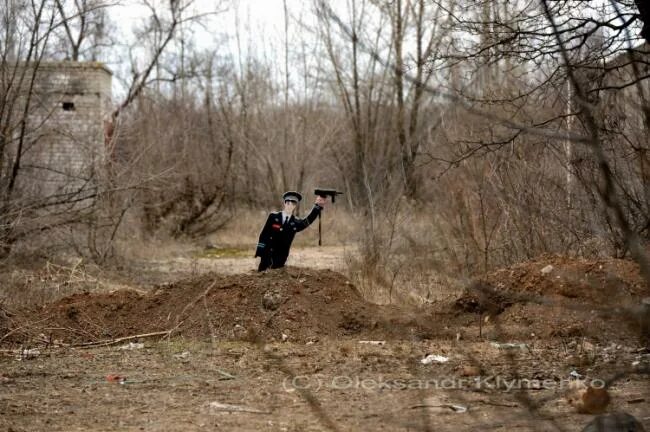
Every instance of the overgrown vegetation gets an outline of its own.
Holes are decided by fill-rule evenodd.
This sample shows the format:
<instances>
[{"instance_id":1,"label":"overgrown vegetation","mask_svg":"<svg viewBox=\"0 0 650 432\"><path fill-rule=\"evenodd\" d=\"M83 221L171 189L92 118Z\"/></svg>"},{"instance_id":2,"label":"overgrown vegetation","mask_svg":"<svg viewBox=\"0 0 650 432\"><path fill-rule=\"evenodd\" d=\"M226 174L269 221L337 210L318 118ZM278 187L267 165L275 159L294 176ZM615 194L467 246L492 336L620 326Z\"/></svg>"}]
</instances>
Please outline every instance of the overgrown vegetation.
<instances>
[{"instance_id":1,"label":"overgrown vegetation","mask_svg":"<svg viewBox=\"0 0 650 432\"><path fill-rule=\"evenodd\" d=\"M149 14L138 34L143 35L129 50L143 55L132 59L126 92L116 100L105 130L105 161L56 195L42 195L39 183L25 164L27 148L47 147L47 138L31 114L32 83L41 62L64 59L101 60L128 52L111 40L110 6L92 2L7 2L0 9L6 29L2 36L2 84L0 122L2 205L1 240L6 254L17 244L61 243L100 262L115 254L116 239L201 238L219 231L240 214L274 206L284 189L310 190L313 186L332 185L346 191L342 204L356 228L361 253L357 264L370 281L391 289L406 267L419 273L433 269L469 276L545 253L633 256L643 264L650 226L649 163L648 44L638 35L644 18L632 1L603 4L560 2L523 3L402 0L388 2L358 0L345 7L320 1L285 8L283 32L273 48L245 35L242 25L235 26L234 44L197 45L197 37L190 29L210 18L234 13L219 5L205 15L196 14L191 1L175 2L164 8L147 4ZM271 49L269 56L254 56L253 51Z\"/></svg>"}]
</instances>

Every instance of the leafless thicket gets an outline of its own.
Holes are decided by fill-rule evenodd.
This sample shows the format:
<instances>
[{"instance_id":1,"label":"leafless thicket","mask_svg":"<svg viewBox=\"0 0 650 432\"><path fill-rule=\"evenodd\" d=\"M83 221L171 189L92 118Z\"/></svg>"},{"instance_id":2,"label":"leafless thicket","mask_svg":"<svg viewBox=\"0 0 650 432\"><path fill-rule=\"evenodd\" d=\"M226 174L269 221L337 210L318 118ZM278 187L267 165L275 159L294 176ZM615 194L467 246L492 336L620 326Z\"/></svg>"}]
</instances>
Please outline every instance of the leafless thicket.
<instances>
[{"instance_id":1,"label":"leafless thicket","mask_svg":"<svg viewBox=\"0 0 650 432\"><path fill-rule=\"evenodd\" d=\"M60 247L70 248L97 261L103 261L113 253L114 241L129 210L133 208L137 193L151 179L135 171L136 159L118 162L116 158L116 138L121 135L122 119L121 114L127 111L151 84L154 69L160 65L161 56L176 34L178 25L194 22L199 17L185 12L192 2L172 2L166 6L155 7L148 3L150 14L141 33L150 39L139 41L138 45L124 48L132 55L129 78L125 81L126 93L106 119L104 131L83 131L84 127L66 127L60 109L74 111L74 104L63 101L67 91L65 86L80 86L75 81L62 85L61 80L71 80L56 71L56 61L93 61L111 56L107 51L115 42L110 35L112 27L106 12L111 3L84 1L33 2L7 1L0 6L3 32L0 41L1 66L0 114L0 182L2 186L0 243L5 256L19 241L45 251ZM66 153L61 146L75 148ZM74 159L60 161L62 156Z\"/></svg>"},{"instance_id":2,"label":"leafless thicket","mask_svg":"<svg viewBox=\"0 0 650 432\"><path fill-rule=\"evenodd\" d=\"M372 224L366 237L368 264L377 266L376 251L392 257L377 265L394 275L389 262L413 249L416 263L425 256L429 266L439 263L451 264L457 273L476 274L498 266L547 253L632 255L648 270L644 250L649 228L648 175L648 46L638 34L642 24L637 6L630 1L593 5L588 2L357 2L348 15L318 1L328 48L336 33L340 45L349 47L348 66L330 53L342 53L341 47L329 51L342 103L348 112L351 134L365 138L368 146L351 146L359 160L349 169L368 201L364 203ZM401 205L401 195L415 198L412 208L427 214L431 221L426 234L414 232L389 203ZM424 13L430 35L422 40L419 15ZM369 31L368 16L386 17L376 25L376 32ZM432 46L421 73L420 53ZM391 143L381 151L381 139L368 139L373 133ZM383 178L384 184L365 173L364 169ZM417 178L417 189L409 186L409 178ZM380 167L371 159L381 153ZM387 185L399 184L394 195ZM385 201L375 208L376 196ZM416 107L405 114L405 105ZM405 155L403 149L410 149L412 156ZM372 229L381 225L389 230Z\"/></svg>"},{"instance_id":3,"label":"leafless thicket","mask_svg":"<svg viewBox=\"0 0 650 432\"><path fill-rule=\"evenodd\" d=\"M316 1L300 9L285 1L283 31L278 39L258 43L237 15L236 33L207 48L197 42L196 30L206 25L206 16L226 10L222 4L206 15L196 15L189 2L173 2L163 7L145 3L151 12L141 28L138 44L121 50L131 58L128 74L116 73L126 89L107 122L105 164L56 194L38 195L39 181L26 176L25 155L42 142L39 127L28 115L34 103L30 86L40 61L56 59L100 60L117 54L106 10L111 4L88 2L3 3L1 140L2 170L2 241L7 249L18 240L65 226L77 234L61 236L100 260L111 254L116 236L165 235L197 238L219 230L238 210L273 206L282 190L332 184L347 191L344 203L358 228L362 249L361 268L389 287L407 262L419 269L443 268L452 273L470 275L547 252L642 256L649 229L648 146L648 46L641 38L643 3L630 0L595 4L588 2L513 2L401 0L394 1L360 0L344 4Z\"/></svg>"}]
</instances>

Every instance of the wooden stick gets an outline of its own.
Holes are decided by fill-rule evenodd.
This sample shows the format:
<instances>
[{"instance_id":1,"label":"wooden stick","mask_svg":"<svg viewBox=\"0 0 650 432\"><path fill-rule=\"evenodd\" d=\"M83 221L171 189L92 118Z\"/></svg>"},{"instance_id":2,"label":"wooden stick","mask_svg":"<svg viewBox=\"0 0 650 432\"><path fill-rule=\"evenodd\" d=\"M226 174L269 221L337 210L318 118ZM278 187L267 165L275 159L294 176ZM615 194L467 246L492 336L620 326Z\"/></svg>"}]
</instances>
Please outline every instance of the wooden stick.
<instances>
[{"instance_id":1,"label":"wooden stick","mask_svg":"<svg viewBox=\"0 0 650 432\"><path fill-rule=\"evenodd\" d=\"M117 338L117 339L88 342L69 345L72 347L83 347L81 348L89 347L93 347L106 346L116 344L125 341L134 339L150 337L157 336L167 335L173 330L162 331L142 334L135 335Z\"/></svg>"}]
</instances>

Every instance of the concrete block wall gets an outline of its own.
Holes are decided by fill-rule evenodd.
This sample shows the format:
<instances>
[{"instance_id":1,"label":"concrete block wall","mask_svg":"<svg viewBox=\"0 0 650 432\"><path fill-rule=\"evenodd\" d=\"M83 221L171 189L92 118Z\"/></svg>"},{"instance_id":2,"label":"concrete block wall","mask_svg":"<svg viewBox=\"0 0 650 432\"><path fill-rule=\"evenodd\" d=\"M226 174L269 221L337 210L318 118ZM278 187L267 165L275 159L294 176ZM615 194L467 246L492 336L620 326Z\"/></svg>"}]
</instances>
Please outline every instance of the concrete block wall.
<instances>
[{"instance_id":1,"label":"concrete block wall","mask_svg":"<svg viewBox=\"0 0 650 432\"><path fill-rule=\"evenodd\" d=\"M37 185L42 193L53 194L72 191L96 181L100 177L106 156L104 141L104 121L111 112L111 96L112 74L103 64L95 62L83 63L66 61L41 63L38 68L28 118L28 145L25 146L22 161L24 170L22 182L29 190Z\"/></svg>"}]
</instances>

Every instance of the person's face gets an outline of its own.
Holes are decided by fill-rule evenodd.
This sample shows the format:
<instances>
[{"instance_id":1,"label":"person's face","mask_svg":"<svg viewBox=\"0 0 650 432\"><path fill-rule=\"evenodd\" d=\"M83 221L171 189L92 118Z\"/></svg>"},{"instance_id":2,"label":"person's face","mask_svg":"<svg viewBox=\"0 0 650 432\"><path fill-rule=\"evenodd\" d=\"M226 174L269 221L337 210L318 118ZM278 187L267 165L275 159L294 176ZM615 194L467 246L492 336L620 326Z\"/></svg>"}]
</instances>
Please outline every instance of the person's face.
<instances>
[{"instance_id":1,"label":"person's face","mask_svg":"<svg viewBox=\"0 0 650 432\"><path fill-rule=\"evenodd\" d=\"M297 203L293 201L289 200L285 200L287 201L284 201L284 211L288 213L293 214L294 211L297 205Z\"/></svg>"}]
</instances>

